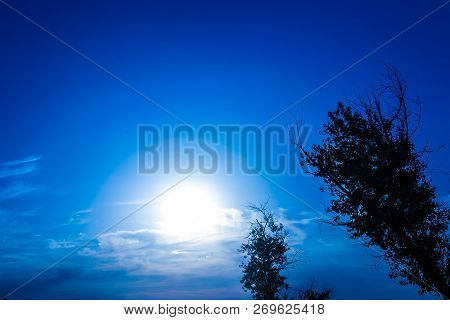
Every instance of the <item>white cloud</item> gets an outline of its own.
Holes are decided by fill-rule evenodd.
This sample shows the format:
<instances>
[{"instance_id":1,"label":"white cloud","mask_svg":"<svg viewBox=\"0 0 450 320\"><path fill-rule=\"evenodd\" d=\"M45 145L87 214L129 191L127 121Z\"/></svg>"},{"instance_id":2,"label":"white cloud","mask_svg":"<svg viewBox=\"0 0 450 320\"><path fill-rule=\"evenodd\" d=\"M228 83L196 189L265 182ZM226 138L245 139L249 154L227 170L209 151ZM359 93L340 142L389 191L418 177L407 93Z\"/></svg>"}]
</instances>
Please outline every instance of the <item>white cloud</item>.
<instances>
[{"instance_id":1,"label":"white cloud","mask_svg":"<svg viewBox=\"0 0 450 320\"><path fill-rule=\"evenodd\" d=\"M15 160L0 163L0 166L15 166L30 163L39 161L41 158L41 156L35 155L21 159Z\"/></svg>"},{"instance_id":2,"label":"white cloud","mask_svg":"<svg viewBox=\"0 0 450 320\"><path fill-rule=\"evenodd\" d=\"M91 213L94 212L92 211L94 210L89 208L87 209L83 209L76 212L74 213L78 214Z\"/></svg>"},{"instance_id":3,"label":"white cloud","mask_svg":"<svg viewBox=\"0 0 450 320\"><path fill-rule=\"evenodd\" d=\"M102 249L111 251L118 250L128 250L145 246L155 243L155 235L156 231L148 229L140 229L142 230L124 231L120 231L108 233L102 235L98 238L99 246Z\"/></svg>"},{"instance_id":4,"label":"white cloud","mask_svg":"<svg viewBox=\"0 0 450 320\"><path fill-rule=\"evenodd\" d=\"M63 224L64 225L81 225L90 222L90 216L89 216L93 211L93 209L84 209L76 211L72 217L70 217L69 221Z\"/></svg>"},{"instance_id":5,"label":"white cloud","mask_svg":"<svg viewBox=\"0 0 450 320\"><path fill-rule=\"evenodd\" d=\"M88 239L88 238L87 234L83 233L79 233L76 237L70 237L67 239L58 240L54 239L49 239L49 246L48 244L49 249L76 248L74 247L80 246L85 243Z\"/></svg>"},{"instance_id":6,"label":"white cloud","mask_svg":"<svg viewBox=\"0 0 450 320\"><path fill-rule=\"evenodd\" d=\"M242 211L232 208L220 208L222 219L215 232L206 236L194 237L180 241L175 241L168 239L164 231L157 228L153 228L133 230L124 230L106 233L99 237L97 247L81 251L80 255L94 255L105 262L101 268L108 269L124 269L133 274L163 275L196 274L214 274L219 275L228 270L235 270L238 266L239 255L237 250L244 238L248 228L248 220Z\"/></svg>"},{"instance_id":7,"label":"white cloud","mask_svg":"<svg viewBox=\"0 0 450 320\"><path fill-rule=\"evenodd\" d=\"M303 242L306 238L306 234L302 228L302 226L306 225L317 219L316 214L308 211L301 212L295 215L303 218L299 219L292 219L287 217L287 209L282 208L278 208L275 212L275 216L279 222L283 224L288 232L288 241L291 246L295 246L303 244Z\"/></svg>"},{"instance_id":8,"label":"white cloud","mask_svg":"<svg viewBox=\"0 0 450 320\"><path fill-rule=\"evenodd\" d=\"M35 163L28 163L18 166L9 166L1 168L0 169L0 178L4 178L9 177L23 175L31 173L37 168L37 164Z\"/></svg>"},{"instance_id":9,"label":"white cloud","mask_svg":"<svg viewBox=\"0 0 450 320\"><path fill-rule=\"evenodd\" d=\"M108 205L115 206L131 206L142 205L148 202L148 200L130 200L126 201L117 201L109 203L108 204Z\"/></svg>"},{"instance_id":10,"label":"white cloud","mask_svg":"<svg viewBox=\"0 0 450 320\"><path fill-rule=\"evenodd\" d=\"M0 191L0 200L5 200L13 198L38 190L38 188L28 185L21 181L15 178L31 173L36 170L37 166L37 162L41 158L38 156L32 156L27 158L0 163L0 178L7 178L13 180L8 182Z\"/></svg>"},{"instance_id":11,"label":"white cloud","mask_svg":"<svg viewBox=\"0 0 450 320\"><path fill-rule=\"evenodd\" d=\"M96 251L91 249L92 248L85 247L80 250L79 250L78 254L82 256L92 256L96 255L97 252Z\"/></svg>"},{"instance_id":12,"label":"white cloud","mask_svg":"<svg viewBox=\"0 0 450 320\"><path fill-rule=\"evenodd\" d=\"M75 243L73 241L61 240L58 241L54 239L50 239L49 242L49 246L48 244L49 249L56 249L67 248L71 248L75 247Z\"/></svg>"},{"instance_id":13,"label":"white cloud","mask_svg":"<svg viewBox=\"0 0 450 320\"><path fill-rule=\"evenodd\" d=\"M0 199L9 199L13 198L39 190L39 188L28 185L20 181L16 181L0 190Z\"/></svg>"},{"instance_id":14,"label":"white cloud","mask_svg":"<svg viewBox=\"0 0 450 320\"><path fill-rule=\"evenodd\" d=\"M234 208L221 208L222 220L215 233L199 237L194 237L180 241L169 241L165 233L156 227L133 230L121 230L104 234L99 237L97 245L79 251L79 255L94 256L101 261L101 268L109 270L123 269L131 274L142 275L177 275L184 274L188 275L221 276L228 273L235 274L242 257L238 250L248 232L249 222L255 217L253 212L249 211L244 212ZM291 244L299 244L306 236L298 225L298 221L291 222L283 213L279 218L289 231L292 238Z\"/></svg>"},{"instance_id":15,"label":"white cloud","mask_svg":"<svg viewBox=\"0 0 450 320\"><path fill-rule=\"evenodd\" d=\"M175 277L210 277L219 278L234 277L240 272L239 267L242 257L238 250L248 231L250 220L254 218L254 214L249 210L243 211L233 208L221 208L223 218L220 227L216 233L204 238L190 239L186 241L170 242L166 241L164 234L159 230L150 226L142 229L120 230L103 234L97 240L78 250L78 255L84 259L95 259L95 265L101 270L122 270L131 275ZM62 239L48 239L48 247L53 250L70 250L84 244L90 238L85 234L80 234L75 236ZM283 211L283 222L289 230L293 238L304 237L300 224L291 223ZM84 209L76 211L88 216L91 210Z\"/></svg>"}]
</instances>

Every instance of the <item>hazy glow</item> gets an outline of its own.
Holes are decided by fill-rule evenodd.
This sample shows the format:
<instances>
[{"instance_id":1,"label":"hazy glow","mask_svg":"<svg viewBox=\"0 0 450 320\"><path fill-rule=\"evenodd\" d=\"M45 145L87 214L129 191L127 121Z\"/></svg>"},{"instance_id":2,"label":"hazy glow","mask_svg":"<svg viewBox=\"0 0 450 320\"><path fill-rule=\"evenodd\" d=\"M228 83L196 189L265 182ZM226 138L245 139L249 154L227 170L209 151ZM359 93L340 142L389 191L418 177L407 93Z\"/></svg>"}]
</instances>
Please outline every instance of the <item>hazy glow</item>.
<instances>
[{"instance_id":1,"label":"hazy glow","mask_svg":"<svg viewBox=\"0 0 450 320\"><path fill-rule=\"evenodd\" d=\"M159 211L157 224L160 234L173 241L202 240L208 240L208 236L213 236L219 229L222 223L223 218L214 193L211 189L203 188L193 184L187 184L178 186L163 196L162 202Z\"/></svg>"}]
</instances>

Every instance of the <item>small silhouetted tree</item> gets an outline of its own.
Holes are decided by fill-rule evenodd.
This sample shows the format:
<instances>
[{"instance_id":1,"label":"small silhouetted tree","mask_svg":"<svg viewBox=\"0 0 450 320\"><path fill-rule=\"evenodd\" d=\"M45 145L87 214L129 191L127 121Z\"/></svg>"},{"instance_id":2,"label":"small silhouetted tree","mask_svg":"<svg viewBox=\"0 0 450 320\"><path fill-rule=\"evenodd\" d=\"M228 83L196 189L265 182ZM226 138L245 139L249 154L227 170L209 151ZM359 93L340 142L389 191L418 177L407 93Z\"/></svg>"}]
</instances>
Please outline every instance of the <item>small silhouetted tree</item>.
<instances>
[{"instance_id":1,"label":"small silhouetted tree","mask_svg":"<svg viewBox=\"0 0 450 320\"><path fill-rule=\"evenodd\" d=\"M261 215L252 222L249 234L247 238L247 242L242 245L239 251L244 253L244 260L240 266L242 268L243 274L241 281L244 291L250 291L254 299L259 299L272 300L284 298L289 288L285 272L288 267L298 261L296 258L296 253L290 255L290 249L287 243L287 232L284 226L276 221L271 211L265 205L254 207L250 207Z\"/></svg>"},{"instance_id":2,"label":"small silhouetted tree","mask_svg":"<svg viewBox=\"0 0 450 320\"><path fill-rule=\"evenodd\" d=\"M365 96L349 106L339 103L334 111L328 113L329 120L321 133L325 136L322 142L307 149L296 141L303 154L302 165L309 167L312 175L323 179L330 191L333 199L328 210L333 214L333 224L346 227L352 238L362 238L368 246L374 246L383 250L383 255L390 268L391 278L399 278L401 284L416 284L419 288L419 293L431 292L448 298L450 294L449 287L448 230L449 208L438 202L435 189L426 175L427 163L421 158L431 151L426 147L422 150L417 150L412 138L419 125L421 107L419 99L411 100L406 95L407 82L395 68L387 66L388 72L387 83L373 89ZM419 110L412 110L411 103Z\"/></svg>"},{"instance_id":3,"label":"small silhouetted tree","mask_svg":"<svg viewBox=\"0 0 450 320\"><path fill-rule=\"evenodd\" d=\"M321 287L316 284L314 280L312 280L308 285L298 291L298 299L301 300L328 300L332 298L332 289L324 286L321 286Z\"/></svg>"}]
</instances>

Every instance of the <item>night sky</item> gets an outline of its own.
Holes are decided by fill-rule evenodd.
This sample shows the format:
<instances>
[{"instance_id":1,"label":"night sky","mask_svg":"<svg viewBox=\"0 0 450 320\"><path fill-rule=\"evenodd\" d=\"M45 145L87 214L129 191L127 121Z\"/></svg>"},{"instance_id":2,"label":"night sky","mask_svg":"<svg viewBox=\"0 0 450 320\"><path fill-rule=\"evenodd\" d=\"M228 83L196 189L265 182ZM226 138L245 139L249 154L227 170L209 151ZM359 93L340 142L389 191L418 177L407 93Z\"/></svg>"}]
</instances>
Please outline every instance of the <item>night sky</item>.
<instances>
[{"instance_id":1,"label":"night sky","mask_svg":"<svg viewBox=\"0 0 450 320\"><path fill-rule=\"evenodd\" d=\"M179 120L159 108L144 95L192 126L230 124L262 124L441 5L444 1L82 1L5 1L24 16L8 7L0 0L0 295L7 294L38 273L185 176L174 174L137 174L137 129L140 124L177 125ZM228 219L213 236L193 238L190 233L175 237L155 225L164 204L164 198L107 232L12 295L11 299L244 299L251 297L241 289L238 249L252 215L246 205L270 198L270 206L289 231L291 246L303 251L303 261L289 271L291 285L300 287L312 279L332 287L335 299L418 299L435 297L418 295L415 286L400 286L396 279L389 279L386 265L374 257L375 253L343 232L318 222L318 212L325 214L329 196L319 190L322 182L305 175L271 175L268 180L258 175L196 174L184 182L184 188L201 185L213 195L215 208ZM416 146L437 146L449 142L450 96L450 9L447 5L381 48L294 107L293 114L303 113L303 122L311 126L310 144L320 140L319 130L338 101L349 101L358 88L378 83L384 71L382 61L394 64L408 81L409 94L421 97L423 104L422 125L415 137ZM438 172L449 172L450 148L446 147L429 157L430 176L442 201L449 198L449 176ZM273 122L284 127L293 122L291 116L284 114ZM60 41L31 22L27 17L57 37Z\"/></svg>"}]
</instances>

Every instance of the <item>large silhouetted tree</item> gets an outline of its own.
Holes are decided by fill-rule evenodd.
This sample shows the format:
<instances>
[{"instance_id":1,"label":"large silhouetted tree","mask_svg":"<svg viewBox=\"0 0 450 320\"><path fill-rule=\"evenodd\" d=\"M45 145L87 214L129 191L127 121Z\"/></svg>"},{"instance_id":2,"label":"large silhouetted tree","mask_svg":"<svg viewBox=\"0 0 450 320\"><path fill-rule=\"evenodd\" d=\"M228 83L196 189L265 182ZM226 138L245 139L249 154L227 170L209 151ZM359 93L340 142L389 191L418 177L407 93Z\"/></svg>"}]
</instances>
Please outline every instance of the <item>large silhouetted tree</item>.
<instances>
[{"instance_id":1,"label":"large silhouetted tree","mask_svg":"<svg viewBox=\"0 0 450 320\"><path fill-rule=\"evenodd\" d=\"M339 103L334 111L328 113L329 120L324 126L322 133L324 137L322 142L309 148L302 147L302 143L296 142L302 153L302 164L310 168L310 173L324 180L332 195L331 205L328 210L333 214L333 224L346 227L352 238L360 238L369 246L381 249L391 271L390 277L399 278L401 284L416 284L419 288L419 293L430 292L441 295L446 298L450 297L449 285L448 230L449 208L437 200L435 189L426 175L427 164L422 158L431 151L427 148L417 150L413 141L413 136L419 126L421 107L420 100L406 97L407 82L395 68L387 66L388 74L386 83L374 88L349 106Z\"/></svg>"},{"instance_id":2,"label":"large silhouetted tree","mask_svg":"<svg viewBox=\"0 0 450 320\"><path fill-rule=\"evenodd\" d=\"M266 205L251 207L260 215L252 223L246 243L242 244L240 252L244 253L244 260L241 265L243 272L241 282L245 291L250 291L254 299L267 299L272 300L286 297L288 288L287 278L285 272L288 267L297 261L294 254L290 254L290 249L287 243L287 232L282 224L276 221L271 211L267 209Z\"/></svg>"}]
</instances>

